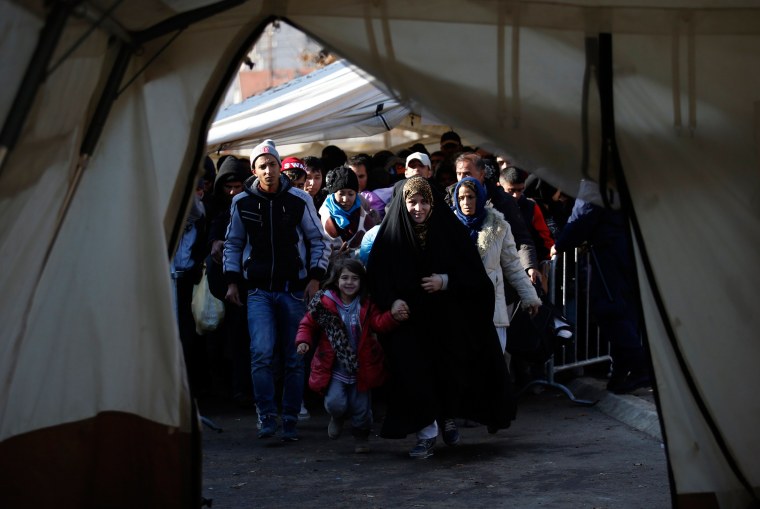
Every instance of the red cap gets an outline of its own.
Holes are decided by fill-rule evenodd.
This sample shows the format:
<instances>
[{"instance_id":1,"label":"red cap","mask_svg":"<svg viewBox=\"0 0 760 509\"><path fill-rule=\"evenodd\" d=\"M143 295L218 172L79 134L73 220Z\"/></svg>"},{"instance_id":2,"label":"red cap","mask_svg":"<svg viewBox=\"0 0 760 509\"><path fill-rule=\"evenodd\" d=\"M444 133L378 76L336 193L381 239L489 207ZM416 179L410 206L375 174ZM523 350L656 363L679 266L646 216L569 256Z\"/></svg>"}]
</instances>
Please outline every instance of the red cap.
<instances>
[{"instance_id":1,"label":"red cap","mask_svg":"<svg viewBox=\"0 0 760 509\"><path fill-rule=\"evenodd\" d=\"M284 171L290 169L300 169L306 172L306 166L302 160L298 158L294 157L288 157L282 160L282 170Z\"/></svg>"}]
</instances>

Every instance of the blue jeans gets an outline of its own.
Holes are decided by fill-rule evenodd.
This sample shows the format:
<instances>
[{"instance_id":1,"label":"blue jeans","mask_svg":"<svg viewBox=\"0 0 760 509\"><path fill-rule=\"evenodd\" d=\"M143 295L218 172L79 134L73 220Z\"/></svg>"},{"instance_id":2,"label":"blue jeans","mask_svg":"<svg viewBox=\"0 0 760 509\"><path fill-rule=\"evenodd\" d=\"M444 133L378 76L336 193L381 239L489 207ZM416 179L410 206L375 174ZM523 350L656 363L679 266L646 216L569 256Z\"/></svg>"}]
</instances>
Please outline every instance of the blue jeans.
<instances>
[{"instance_id":1,"label":"blue jeans","mask_svg":"<svg viewBox=\"0 0 760 509\"><path fill-rule=\"evenodd\" d=\"M280 292L271 292L260 289L250 289L248 295L248 325L250 334L251 370L254 395L260 417L277 415L277 406L274 400L275 394L275 374L280 372L283 376L282 414L284 420L297 421L303 397L304 381L303 358L296 352L295 337L299 323L305 313L306 304L302 293ZM273 366L276 361L280 366Z\"/></svg>"},{"instance_id":2,"label":"blue jeans","mask_svg":"<svg viewBox=\"0 0 760 509\"><path fill-rule=\"evenodd\" d=\"M346 384L333 378L331 380L325 395L324 404L326 410L330 416L339 419L350 417L354 430L362 430L367 431L371 429L373 419L372 414L371 395L370 391L360 392L357 389L357 384Z\"/></svg>"}]
</instances>

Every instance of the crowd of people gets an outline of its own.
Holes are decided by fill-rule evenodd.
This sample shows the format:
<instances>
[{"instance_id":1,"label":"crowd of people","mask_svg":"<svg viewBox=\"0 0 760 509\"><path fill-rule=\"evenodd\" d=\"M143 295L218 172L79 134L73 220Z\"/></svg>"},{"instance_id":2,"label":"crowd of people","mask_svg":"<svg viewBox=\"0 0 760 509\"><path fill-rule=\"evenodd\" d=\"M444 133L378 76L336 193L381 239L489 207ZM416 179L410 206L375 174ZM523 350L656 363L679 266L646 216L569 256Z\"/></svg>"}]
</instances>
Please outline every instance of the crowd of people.
<instances>
[{"instance_id":1,"label":"crowd of people","mask_svg":"<svg viewBox=\"0 0 760 509\"><path fill-rule=\"evenodd\" d=\"M215 165L208 157L172 267L179 329L192 391L198 394L206 383L204 340L197 335L189 309L193 285L197 284L204 268L211 293L225 303L225 320L216 342L224 346L230 392L241 402L254 402L258 416L258 438L298 441L297 423L310 415L304 404L306 387L329 414L328 438L337 439L348 420L358 453L369 452L368 440L374 422L372 393L382 389L384 407L379 436L399 439L415 433L417 441L408 454L415 459L431 457L438 437L451 447L460 443L458 420L485 425L490 434L509 427L517 412L508 351L510 318L516 310L534 316L542 304L542 265L557 252L588 243L594 251L596 276L592 277L592 308L604 338L611 341L614 361L608 390L626 393L650 383L646 358L642 347L633 267L622 213L570 197L514 165L507 157L464 145L455 131L442 134L439 150L431 153L420 143L399 152L348 155L337 146L326 146L319 156L282 158L274 141L265 139L246 158L222 155Z\"/></svg>"}]
</instances>

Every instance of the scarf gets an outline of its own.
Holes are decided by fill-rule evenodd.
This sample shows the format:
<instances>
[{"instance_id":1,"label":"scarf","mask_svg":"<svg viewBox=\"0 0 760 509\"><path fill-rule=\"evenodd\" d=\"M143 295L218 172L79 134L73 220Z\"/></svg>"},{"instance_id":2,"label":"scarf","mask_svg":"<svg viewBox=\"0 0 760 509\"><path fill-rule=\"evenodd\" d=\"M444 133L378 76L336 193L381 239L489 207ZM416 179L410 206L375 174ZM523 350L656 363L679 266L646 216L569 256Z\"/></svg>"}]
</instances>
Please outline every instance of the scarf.
<instances>
[{"instance_id":1,"label":"scarf","mask_svg":"<svg viewBox=\"0 0 760 509\"><path fill-rule=\"evenodd\" d=\"M352 207L347 211L345 210L335 201L334 194L328 195L325 201L325 205L337 226L342 229L346 228L350 223L350 215L361 207L361 199L359 194L357 193L355 201Z\"/></svg>"},{"instance_id":2,"label":"scarf","mask_svg":"<svg viewBox=\"0 0 760 509\"><path fill-rule=\"evenodd\" d=\"M349 375L354 375L358 369L358 360L355 352L352 347L346 325L340 316L330 312L324 305L321 300L322 296L326 294L324 290L318 290L307 307L307 313L310 313L319 326L325 331L329 342L336 355L336 359L340 362ZM359 300L358 296L349 306L355 306L355 312L358 322ZM328 298L335 300L328 294ZM338 307L340 313L341 306Z\"/></svg>"},{"instance_id":3,"label":"scarf","mask_svg":"<svg viewBox=\"0 0 760 509\"><path fill-rule=\"evenodd\" d=\"M486 191L482 184L476 179L471 177L465 177L455 186L453 200L453 207L456 217L467 227L470 238L476 243L485 218ZM459 202L459 191L462 186L473 191L476 196L476 209L475 214L469 216L462 213Z\"/></svg>"},{"instance_id":4,"label":"scarf","mask_svg":"<svg viewBox=\"0 0 760 509\"><path fill-rule=\"evenodd\" d=\"M337 309L342 320L346 327L352 349L356 349L361 334L360 315L360 297L356 296L349 304L345 304L338 293L332 290L328 290L325 295L336 303Z\"/></svg>"},{"instance_id":5,"label":"scarf","mask_svg":"<svg viewBox=\"0 0 760 509\"><path fill-rule=\"evenodd\" d=\"M423 223L413 223L413 230L421 249L425 251L428 228L428 222L433 212L433 201L432 190L429 183L425 178L419 176L415 176L406 180L402 191L404 203L410 197L416 194L420 194L431 206L430 212Z\"/></svg>"}]
</instances>

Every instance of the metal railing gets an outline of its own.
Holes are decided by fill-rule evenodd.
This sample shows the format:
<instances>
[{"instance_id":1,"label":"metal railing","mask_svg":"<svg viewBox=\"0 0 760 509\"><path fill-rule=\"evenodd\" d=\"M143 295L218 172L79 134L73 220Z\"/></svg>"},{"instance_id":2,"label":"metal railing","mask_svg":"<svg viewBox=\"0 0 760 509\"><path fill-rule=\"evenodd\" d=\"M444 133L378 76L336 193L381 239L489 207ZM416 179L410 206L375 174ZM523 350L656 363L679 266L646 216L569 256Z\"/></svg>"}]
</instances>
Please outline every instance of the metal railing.
<instances>
[{"instance_id":1,"label":"metal railing","mask_svg":"<svg viewBox=\"0 0 760 509\"><path fill-rule=\"evenodd\" d=\"M571 326L572 338L566 339L558 338L553 355L545 362L544 378L531 380L522 390L535 385L549 386L560 390L574 402L592 406L596 401L578 399L568 387L556 381L555 376L559 372L572 371L579 376L585 366L611 361L609 342L601 340L599 330L592 318L589 307L589 295L591 271L591 257L589 251L579 248L572 252L560 253L548 263L548 294L551 301Z\"/></svg>"}]
</instances>

